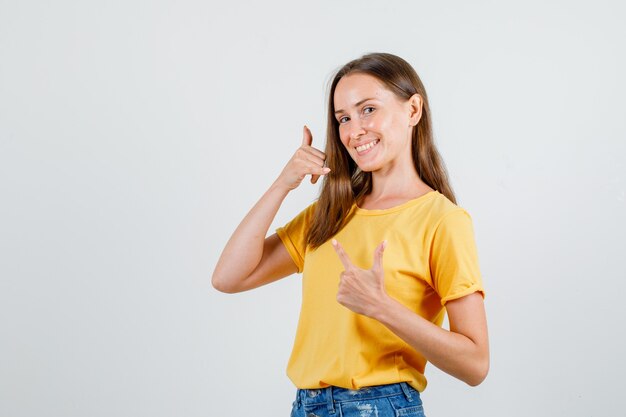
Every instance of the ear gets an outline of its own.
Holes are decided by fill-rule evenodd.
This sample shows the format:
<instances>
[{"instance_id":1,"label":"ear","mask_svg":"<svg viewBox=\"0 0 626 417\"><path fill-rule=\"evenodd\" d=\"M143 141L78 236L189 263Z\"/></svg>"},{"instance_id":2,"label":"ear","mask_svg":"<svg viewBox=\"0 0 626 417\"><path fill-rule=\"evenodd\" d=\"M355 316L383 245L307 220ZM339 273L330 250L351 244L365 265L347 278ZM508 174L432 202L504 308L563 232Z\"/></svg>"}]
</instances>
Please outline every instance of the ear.
<instances>
[{"instance_id":1,"label":"ear","mask_svg":"<svg viewBox=\"0 0 626 417\"><path fill-rule=\"evenodd\" d=\"M409 124L411 126L416 126L421 118L423 105L423 100L421 96L417 93L409 98L408 102L410 114Z\"/></svg>"}]
</instances>

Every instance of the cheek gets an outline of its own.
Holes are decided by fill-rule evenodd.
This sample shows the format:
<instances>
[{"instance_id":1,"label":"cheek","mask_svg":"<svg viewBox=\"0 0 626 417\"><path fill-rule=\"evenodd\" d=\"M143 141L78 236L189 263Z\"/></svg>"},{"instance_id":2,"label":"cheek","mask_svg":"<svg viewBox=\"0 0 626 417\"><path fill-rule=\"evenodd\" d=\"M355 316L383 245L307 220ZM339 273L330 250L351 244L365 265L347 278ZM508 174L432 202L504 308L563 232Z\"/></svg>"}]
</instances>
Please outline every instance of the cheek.
<instances>
[{"instance_id":1,"label":"cheek","mask_svg":"<svg viewBox=\"0 0 626 417\"><path fill-rule=\"evenodd\" d=\"M388 129L393 126L393 119L380 111L378 111L363 120L363 128L372 132L381 132Z\"/></svg>"},{"instance_id":2,"label":"cheek","mask_svg":"<svg viewBox=\"0 0 626 417\"><path fill-rule=\"evenodd\" d=\"M372 128L376 128L380 130L384 130L393 129L397 122L398 121L391 117L377 117L372 119Z\"/></svg>"},{"instance_id":3,"label":"cheek","mask_svg":"<svg viewBox=\"0 0 626 417\"><path fill-rule=\"evenodd\" d=\"M367 118L366 118L362 124L362 127L367 130L374 130L377 128L381 127L378 119L376 116L378 115L371 115Z\"/></svg>"}]
</instances>

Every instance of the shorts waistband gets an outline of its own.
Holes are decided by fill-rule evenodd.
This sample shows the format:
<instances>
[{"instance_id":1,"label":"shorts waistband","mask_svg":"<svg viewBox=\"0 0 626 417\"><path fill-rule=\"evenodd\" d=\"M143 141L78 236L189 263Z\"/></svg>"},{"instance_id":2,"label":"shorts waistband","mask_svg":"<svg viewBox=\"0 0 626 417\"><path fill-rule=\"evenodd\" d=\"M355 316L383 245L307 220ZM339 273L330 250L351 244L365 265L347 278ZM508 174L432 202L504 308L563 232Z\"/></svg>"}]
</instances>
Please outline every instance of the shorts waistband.
<instances>
[{"instance_id":1,"label":"shorts waistband","mask_svg":"<svg viewBox=\"0 0 626 417\"><path fill-rule=\"evenodd\" d=\"M349 401L354 401L377 398L401 394L405 395L407 401L411 402L419 399L420 393L406 382L400 382L398 383L363 387L357 390L334 386L329 386L324 388L308 389L297 389L297 393L296 400L299 405L317 405L327 403L330 414L335 412L335 403Z\"/></svg>"}]
</instances>

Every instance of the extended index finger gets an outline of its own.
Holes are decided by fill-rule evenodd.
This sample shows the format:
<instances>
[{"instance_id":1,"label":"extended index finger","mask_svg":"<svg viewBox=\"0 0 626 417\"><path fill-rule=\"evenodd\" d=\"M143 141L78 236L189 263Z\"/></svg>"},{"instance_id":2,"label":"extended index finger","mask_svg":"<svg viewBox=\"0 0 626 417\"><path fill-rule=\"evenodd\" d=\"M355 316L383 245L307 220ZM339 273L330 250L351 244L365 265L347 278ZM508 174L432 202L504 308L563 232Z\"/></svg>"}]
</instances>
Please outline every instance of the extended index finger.
<instances>
[{"instance_id":1,"label":"extended index finger","mask_svg":"<svg viewBox=\"0 0 626 417\"><path fill-rule=\"evenodd\" d=\"M354 267L346 252L338 241L332 238L331 242L343 265L346 270L352 269Z\"/></svg>"}]
</instances>

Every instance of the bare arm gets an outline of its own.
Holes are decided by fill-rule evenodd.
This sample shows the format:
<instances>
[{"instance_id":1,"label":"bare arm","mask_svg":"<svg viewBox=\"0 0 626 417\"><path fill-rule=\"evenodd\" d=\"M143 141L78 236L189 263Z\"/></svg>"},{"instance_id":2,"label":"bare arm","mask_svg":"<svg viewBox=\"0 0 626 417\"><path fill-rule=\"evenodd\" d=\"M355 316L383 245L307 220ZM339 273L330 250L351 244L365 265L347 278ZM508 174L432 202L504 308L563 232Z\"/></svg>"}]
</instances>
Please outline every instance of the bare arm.
<instances>
[{"instance_id":1,"label":"bare arm","mask_svg":"<svg viewBox=\"0 0 626 417\"><path fill-rule=\"evenodd\" d=\"M217 290L228 293L240 292L253 288L248 281L252 278L256 287L296 272L296 267L280 240L276 235L266 238L268 229L288 191L278 186L274 183L248 213L236 229L225 246L213 273L212 284ZM267 278L267 282L262 282L264 277L259 277L259 272ZM251 276L256 269L257 276ZM281 256L280 249L285 253Z\"/></svg>"},{"instance_id":2,"label":"bare arm","mask_svg":"<svg viewBox=\"0 0 626 417\"><path fill-rule=\"evenodd\" d=\"M423 354L426 359L440 369L472 386L480 384L487 375L489 367L489 348L486 317L482 296L476 292L458 299L449 301L446 305L450 324L450 331L441 328L416 314L396 300L390 297L381 305L379 311L375 314L375 318L408 343L416 350Z\"/></svg>"},{"instance_id":3,"label":"bare arm","mask_svg":"<svg viewBox=\"0 0 626 417\"><path fill-rule=\"evenodd\" d=\"M305 126L302 144L295 153L276 180L247 214L236 229L224 248L213 273L212 280L213 287L220 291L230 293L245 291L272 282L296 272L297 268L284 246L276 234L266 237L269 228L280 206L289 192L300 184L306 175L312 175L311 182L315 183L321 175L328 174L329 168L323 168L325 154L311 146L312 140L311 132Z\"/></svg>"},{"instance_id":4,"label":"bare arm","mask_svg":"<svg viewBox=\"0 0 626 417\"><path fill-rule=\"evenodd\" d=\"M384 275L382 260L386 242L382 242L375 250L373 267L367 270L356 267L351 261L340 243L333 239L332 243L345 269L340 275L340 282L337 297L338 302L355 312L372 318L380 322L441 370L473 386L481 383L487 375L489 364L489 350L486 317L482 296L476 292L458 299L447 301L446 306L450 323L450 331L443 329L419 315L389 295L384 288Z\"/></svg>"}]
</instances>

